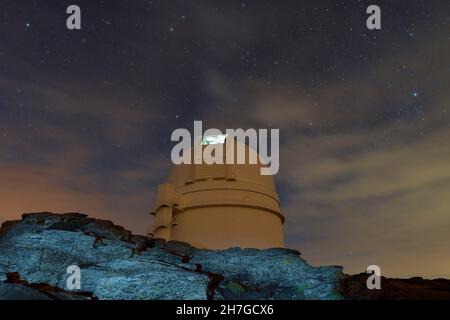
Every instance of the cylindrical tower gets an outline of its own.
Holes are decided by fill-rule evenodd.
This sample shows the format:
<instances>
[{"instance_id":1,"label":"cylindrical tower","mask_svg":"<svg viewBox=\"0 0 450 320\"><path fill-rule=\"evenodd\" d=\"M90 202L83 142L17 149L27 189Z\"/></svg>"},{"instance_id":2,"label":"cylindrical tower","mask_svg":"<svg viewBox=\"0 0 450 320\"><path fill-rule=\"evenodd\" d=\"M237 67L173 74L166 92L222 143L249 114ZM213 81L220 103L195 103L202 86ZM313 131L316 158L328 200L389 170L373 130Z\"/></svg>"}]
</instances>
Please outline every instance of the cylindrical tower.
<instances>
[{"instance_id":1,"label":"cylindrical tower","mask_svg":"<svg viewBox=\"0 0 450 320\"><path fill-rule=\"evenodd\" d=\"M281 213L279 200L274 183L273 176L260 174L261 164L227 164L224 158L224 164L185 164L175 165L171 168L167 182L159 186L156 209L151 213L155 216L153 227L150 232L154 237L187 242L196 248L223 249L231 247L256 248L284 247L282 226L285 220ZM247 160L250 152L255 152L245 145Z\"/></svg>"}]
</instances>

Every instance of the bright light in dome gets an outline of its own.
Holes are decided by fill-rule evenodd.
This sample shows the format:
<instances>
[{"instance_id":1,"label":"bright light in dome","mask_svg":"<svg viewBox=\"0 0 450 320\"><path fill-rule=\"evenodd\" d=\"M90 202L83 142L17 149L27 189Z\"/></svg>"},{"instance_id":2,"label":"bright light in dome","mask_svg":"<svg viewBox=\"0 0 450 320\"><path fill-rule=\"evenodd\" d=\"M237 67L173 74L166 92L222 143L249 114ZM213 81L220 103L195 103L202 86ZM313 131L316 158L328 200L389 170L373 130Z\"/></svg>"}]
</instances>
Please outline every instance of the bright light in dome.
<instances>
[{"instance_id":1,"label":"bright light in dome","mask_svg":"<svg viewBox=\"0 0 450 320\"><path fill-rule=\"evenodd\" d=\"M222 144L225 142L226 134L221 134L219 135L214 135L204 136L201 143L203 145L207 145Z\"/></svg>"}]
</instances>

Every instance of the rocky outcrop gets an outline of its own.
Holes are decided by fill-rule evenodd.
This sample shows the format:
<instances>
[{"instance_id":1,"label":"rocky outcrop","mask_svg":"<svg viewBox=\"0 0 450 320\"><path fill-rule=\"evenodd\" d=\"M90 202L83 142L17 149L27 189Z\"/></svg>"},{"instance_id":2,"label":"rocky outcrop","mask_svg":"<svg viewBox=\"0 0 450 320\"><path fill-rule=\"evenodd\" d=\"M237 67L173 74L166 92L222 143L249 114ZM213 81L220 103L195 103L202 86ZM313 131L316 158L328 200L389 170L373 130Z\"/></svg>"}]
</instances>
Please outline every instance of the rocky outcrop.
<instances>
[{"instance_id":1,"label":"rocky outcrop","mask_svg":"<svg viewBox=\"0 0 450 320\"><path fill-rule=\"evenodd\" d=\"M340 267L327 267L313 268L302 259L298 251L286 249L271 249L265 250L232 248L224 251L200 250L181 242L169 242L136 235L108 221L94 219L78 213L55 214L49 213L24 214L22 220L4 223L0 231L0 298L55 299L77 298L82 299L271 299L338 299L337 284L342 275ZM69 265L78 265L81 270L81 292L67 290L66 283L69 275L66 271Z\"/></svg>"},{"instance_id":2,"label":"rocky outcrop","mask_svg":"<svg viewBox=\"0 0 450 320\"><path fill-rule=\"evenodd\" d=\"M341 267L313 267L307 264L296 250L276 248L264 250L232 248L220 251L196 249L183 242L168 242L143 236L138 236L109 221L94 219L78 213L55 214L49 213L24 214L21 221L10 221L3 224L0 230L0 299L329 299L386 298L379 291L376 296L364 287L367 275L348 276L343 274ZM68 290L67 285L68 276L67 267L77 265L81 271L81 290ZM439 286L439 292L449 293L448 282ZM429 295L436 288L431 285Z\"/></svg>"}]
</instances>

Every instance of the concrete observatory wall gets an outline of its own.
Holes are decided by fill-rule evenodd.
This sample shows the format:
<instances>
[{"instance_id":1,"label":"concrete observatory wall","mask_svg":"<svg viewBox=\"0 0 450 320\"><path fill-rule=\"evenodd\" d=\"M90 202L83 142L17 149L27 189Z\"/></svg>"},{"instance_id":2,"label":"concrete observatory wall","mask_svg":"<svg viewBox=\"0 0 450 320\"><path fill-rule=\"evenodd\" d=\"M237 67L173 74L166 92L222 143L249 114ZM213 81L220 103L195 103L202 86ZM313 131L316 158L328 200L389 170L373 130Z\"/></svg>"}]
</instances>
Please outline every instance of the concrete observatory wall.
<instances>
[{"instance_id":1,"label":"concrete observatory wall","mask_svg":"<svg viewBox=\"0 0 450 320\"><path fill-rule=\"evenodd\" d=\"M173 166L166 183L159 186L156 209L151 213L155 216L153 225L149 233L154 237L169 240L185 241L198 248L223 249L231 247L256 248L284 247L283 230L284 217L281 213L279 200L272 176L264 176L260 174L261 164L183 164ZM245 145L247 155L252 151Z\"/></svg>"}]
</instances>

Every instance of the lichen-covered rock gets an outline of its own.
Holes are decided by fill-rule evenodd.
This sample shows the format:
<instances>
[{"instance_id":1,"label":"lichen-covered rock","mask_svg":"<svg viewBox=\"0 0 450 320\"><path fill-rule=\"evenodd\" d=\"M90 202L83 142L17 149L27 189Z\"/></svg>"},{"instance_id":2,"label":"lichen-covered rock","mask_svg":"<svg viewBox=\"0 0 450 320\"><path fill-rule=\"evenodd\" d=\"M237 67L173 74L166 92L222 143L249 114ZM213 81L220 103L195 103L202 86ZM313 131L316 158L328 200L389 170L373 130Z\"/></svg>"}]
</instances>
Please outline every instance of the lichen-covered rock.
<instances>
[{"instance_id":1,"label":"lichen-covered rock","mask_svg":"<svg viewBox=\"0 0 450 320\"><path fill-rule=\"evenodd\" d=\"M263 250L232 248L220 251L196 249L185 243L164 241L136 235L108 221L93 219L79 213L56 214L48 213L24 214L22 221L4 223L0 231L0 299L21 297L25 299L62 299L85 298L112 299L339 299L339 283L343 276L341 267L311 267L301 257L298 251L280 248ZM81 271L81 290L71 291L67 287L67 268L72 265L78 265ZM14 281L7 277L13 273L17 276Z\"/></svg>"}]
</instances>

